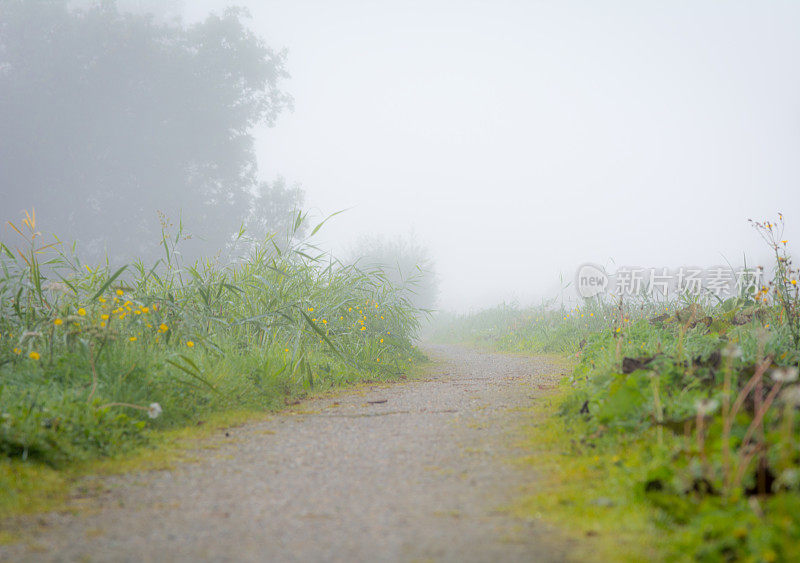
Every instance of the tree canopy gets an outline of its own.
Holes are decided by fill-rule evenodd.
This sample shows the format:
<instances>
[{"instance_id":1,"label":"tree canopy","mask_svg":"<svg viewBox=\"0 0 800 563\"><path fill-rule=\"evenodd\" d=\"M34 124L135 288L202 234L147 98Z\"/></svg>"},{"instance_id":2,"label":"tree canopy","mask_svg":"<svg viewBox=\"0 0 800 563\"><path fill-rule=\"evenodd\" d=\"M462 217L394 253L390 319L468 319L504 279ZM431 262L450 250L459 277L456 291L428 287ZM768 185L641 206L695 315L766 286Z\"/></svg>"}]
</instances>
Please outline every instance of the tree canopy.
<instances>
[{"instance_id":1,"label":"tree canopy","mask_svg":"<svg viewBox=\"0 0 800 563\"><path fill-rule=\"evenodd\" d=\"M258 123L273 124L277 116L292 103L280 84L287 76L285 51L275 52L243 24L247 13L233 8L189 27L175 20L165 24L146 14L124 13L112 1L72 10L66 0L0 0L0 145L0 190L2 194L2 219L15 219L23 209L35 208L43 228L64 238L80 240L85 250L97 254L113 251L116 256L145 256L152 253L160 241L159 214L183 225L186 233L222 246L261 202L252 130ZM190 241L186 253L200 247Z\"/></svg>"}]
</instances>

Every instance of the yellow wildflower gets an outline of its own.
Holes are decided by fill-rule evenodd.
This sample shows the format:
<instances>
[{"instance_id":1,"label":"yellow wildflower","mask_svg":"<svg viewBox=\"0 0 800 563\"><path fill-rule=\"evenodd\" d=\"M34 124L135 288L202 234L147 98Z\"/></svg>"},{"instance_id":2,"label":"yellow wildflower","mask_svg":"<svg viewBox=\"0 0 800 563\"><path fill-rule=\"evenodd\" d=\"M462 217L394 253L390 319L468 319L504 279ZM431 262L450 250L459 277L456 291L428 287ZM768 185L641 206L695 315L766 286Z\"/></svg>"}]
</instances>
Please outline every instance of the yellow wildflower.
<instances>
[{"instance_id":1,"label":"yellow wildflower","mask_svg":"<svg viewBox=\"0 0 800 563\"><path fill-rule=\"evenodd\" d=\"M40 354L34 351L33 351L29 353L29 358L33 360L39 360L40 358Z\"/></svg>"},{"instance_id":2,"label":"yellow wildflower","mask_svg":"<svg viewBox=\"0 0 800 563\"><path fill-rule=\"evenodd\" d=\"M86 310L83 308L79 308L77 312L79 316L85 316L86 314Z\"/></svg>"},{"instance_id":3,"label":"yellow wildflower","mask_svg":"<svg viewBox=\"0 0 800 563\"><path fill-rule=\"evenodd\" d=\"M124 295L124 291L121 289L117 289L116 291L116 295L120 296Z\"/></svg>"},{"instance_id":4,"label":"yellow wildflower","mask_svg":"<svg viewBox=\"0 0 800 563\"><path fill-rule=\"evenodd\" d=\"M54 325L59 326L63 324L63 320L59 318L57 318L53 321L54 323Z\"/></svg>"},{"instance_id":5,"label":"yellow wildflower","mask_svg":"<svg viewBox=\"0 0 800 563\"><path fill-rule=\"evenodd\" d=\"M195 345L193 341L187 341L186 343L187 347L191 348Z\"/></svg>"}]
</instances>

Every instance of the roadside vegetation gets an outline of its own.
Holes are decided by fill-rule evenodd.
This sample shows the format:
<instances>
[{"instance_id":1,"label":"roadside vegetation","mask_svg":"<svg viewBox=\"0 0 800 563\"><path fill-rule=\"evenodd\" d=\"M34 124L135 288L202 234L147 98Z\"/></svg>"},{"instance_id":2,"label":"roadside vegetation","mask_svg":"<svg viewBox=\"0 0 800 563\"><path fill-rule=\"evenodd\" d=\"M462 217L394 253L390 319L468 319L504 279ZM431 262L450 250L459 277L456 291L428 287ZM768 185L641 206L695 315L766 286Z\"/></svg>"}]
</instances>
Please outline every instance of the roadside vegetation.
<instances>
[{"instance_id":1,"label":"roadside vegetation","mask_svg":"<svg viewBox=\"0 0 800 563\"><path fill-rule=\"evenodd\" d=\"M606 536L606 547L634 559L641 556L714 561L787 561L800 559L800 385L797 378L800 359L800 317L796 268L792 264L780 221L753 224L775 255L774 278L763 286L746 288L738 295L723 300L688 293L671 300L655 300L646 295L627 299L593 299L574 309L543 306L526 309L504 306L457 319L441 336L489 349L520 353L557 353L572 359L574 371L563 381L554 415L531 426L532 459L545 460L552 485L522 501L520 509L543 514L587 536Z\"/></svg>"},{"instance_id":2,"label":"roadside vegetation","mask_svg":"<svg viewBox=\"0 0 800 563\"><path fill-rule=\"evenodd\" d=\"M290 235L251 242L241 233L228 261L213 258L184 264L179 251L183 233L163 219L163 258L150 265L140 262L119 266L86 264L55 238L42 234L33 212L8 225L11 237L0 248L0 509L23 509L35 484L29 481L47 468L66 469L79 462L112 456L152 442L154 430L186 428L207 417L246 410L262 412L293 404L308 393L351 383L397 378L421 357L412 344L420 319L419 311L406 299L407 289L391 283L377 270L366 272L338 260L314 246L310 238L297 238L304 230L305 214L297 213ZM307 235L313 238L321 223Z\"/></svg>"}]
</instances>

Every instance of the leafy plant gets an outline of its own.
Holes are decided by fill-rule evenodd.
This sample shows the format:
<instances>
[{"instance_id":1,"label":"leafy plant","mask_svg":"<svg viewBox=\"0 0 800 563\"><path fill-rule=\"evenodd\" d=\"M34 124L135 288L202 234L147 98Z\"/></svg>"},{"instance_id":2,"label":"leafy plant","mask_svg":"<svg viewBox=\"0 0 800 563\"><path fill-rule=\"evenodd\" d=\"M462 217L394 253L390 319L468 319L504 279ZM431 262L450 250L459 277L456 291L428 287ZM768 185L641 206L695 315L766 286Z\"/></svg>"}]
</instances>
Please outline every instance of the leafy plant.
<instances>
[{"instance_id":1,"label":"leafy plant","mask_svg":"<svg viewBox=\"0 0 800 563\"><path fill-rule=\"evenodd\" d=\"M571 310L551 302L527 309L509 305L454 319L443 331L443 337L495 349L530 353L561 352L575 358L575 369L565 383L573 388L559 411L578 434L569 446L611 451L622 460L630 449L647 450L647 466L626 465L631 499L658 507L660 524L672 533L676 552L701 560L796 560L800 555L800 448L798 353L799 324L797 278L783 233L783 216L777 221L752 222L776 257L772 281L762 286L745 288L737 295L724 301L699 294L658 301L641 294L626 300L593 299Z\"/></svg>"},{"instance_id":2,"label":"leafy plant","mask_svg":"<svg viewBox=\"0 0 800 563\"><path fill-rule=\"evenodd\" d=\"M340 262L301 236L308 218L302 212L293 216L294 229L278 242L274 234L262 241L248 240L244 231L237 242L246 250L226 264L218 258L185 263L180 252L182 229L171 230L168 221L162 221L163 258L151 266L138 261L132 267L86 266L56 238L44 243L33 212L11 226L20 243L3 243L0 275L0 456L58 464L89 456L106 455L146 441L146 428L183 424L214 410L275 408L301 394L355 380L396 377L419 355L412 344L421 316L406 297L407 289L389 283L383 276ZM317 233L324 221L309 232Z\"/></svg>"}]
</instances>

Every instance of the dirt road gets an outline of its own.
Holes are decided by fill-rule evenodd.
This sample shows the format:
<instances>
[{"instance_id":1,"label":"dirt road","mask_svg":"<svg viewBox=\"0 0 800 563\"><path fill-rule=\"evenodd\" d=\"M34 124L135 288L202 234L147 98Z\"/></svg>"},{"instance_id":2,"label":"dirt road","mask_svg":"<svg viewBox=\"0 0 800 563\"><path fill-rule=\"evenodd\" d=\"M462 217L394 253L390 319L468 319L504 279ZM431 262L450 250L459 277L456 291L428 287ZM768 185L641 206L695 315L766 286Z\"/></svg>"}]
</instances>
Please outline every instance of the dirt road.
<instances>
[{"instance_id":1,"label":"dirt road","mask_svg":"<svg viewBox=\"0 0 800 563\"><path fill-rule=\"evenodd\" d=\"M230 430L218 449L203 450L200 462L181 464L177 469L103 479L102 492L89 509L75 514L49 514L37 517L28 538L16 544L0 546L0 560L93 561L493 561L560 561L566 557L566 543L539 521L518 520L501 511L535 475L507 461L515 455L514 436L525 416L518 408L527 405L562 373L549 361L479 353L451 347L430 347L426 350L436 362L428 378L391 385L368 387L306 402L293 411L274 415L262 422Z\"/></svg>"}]
</instances>

